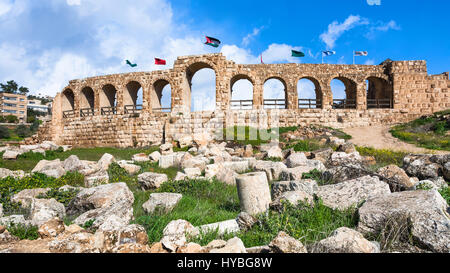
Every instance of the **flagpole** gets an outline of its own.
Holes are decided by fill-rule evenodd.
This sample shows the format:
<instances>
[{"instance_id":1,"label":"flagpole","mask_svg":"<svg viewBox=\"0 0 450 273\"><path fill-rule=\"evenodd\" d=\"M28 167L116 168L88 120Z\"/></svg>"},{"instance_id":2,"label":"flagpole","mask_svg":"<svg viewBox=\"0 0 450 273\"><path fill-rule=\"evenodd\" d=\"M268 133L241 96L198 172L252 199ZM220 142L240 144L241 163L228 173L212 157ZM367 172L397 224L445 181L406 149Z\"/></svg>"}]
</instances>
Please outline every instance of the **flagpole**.
<instances>
[{"instance_id":1,"label":"flagpole","mask_svg":"<svg viewBox=\"0 0 450 273\"><path fill-rule=\"evenodd\" d=\"M355 51L353 51L353 65L355 65Z\"/></svg>"}]
</instances>

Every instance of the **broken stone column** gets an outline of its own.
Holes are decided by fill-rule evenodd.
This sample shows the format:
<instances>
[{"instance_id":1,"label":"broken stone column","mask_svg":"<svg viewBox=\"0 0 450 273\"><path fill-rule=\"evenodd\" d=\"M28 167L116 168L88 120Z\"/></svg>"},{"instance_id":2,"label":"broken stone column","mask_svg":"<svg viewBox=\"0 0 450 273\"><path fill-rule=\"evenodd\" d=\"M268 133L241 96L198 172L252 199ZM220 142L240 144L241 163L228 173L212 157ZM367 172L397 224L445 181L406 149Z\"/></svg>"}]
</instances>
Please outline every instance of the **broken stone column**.
<instances>
[{"instance_id":1,"label":"broken stone column","mask_svg":"<svg viewBox=\"0 0 450 273\"><path fill-rule=\"evenodd\" d=\"M271 198L269 186L266 174L265 172L254 172L256 173L251 173L240 175L236 178L236 181L239 199L240 201L241 211L246 212L251 215L256 215L263 212L267 211L271 202Z\"/></svg>"}]
</instances>

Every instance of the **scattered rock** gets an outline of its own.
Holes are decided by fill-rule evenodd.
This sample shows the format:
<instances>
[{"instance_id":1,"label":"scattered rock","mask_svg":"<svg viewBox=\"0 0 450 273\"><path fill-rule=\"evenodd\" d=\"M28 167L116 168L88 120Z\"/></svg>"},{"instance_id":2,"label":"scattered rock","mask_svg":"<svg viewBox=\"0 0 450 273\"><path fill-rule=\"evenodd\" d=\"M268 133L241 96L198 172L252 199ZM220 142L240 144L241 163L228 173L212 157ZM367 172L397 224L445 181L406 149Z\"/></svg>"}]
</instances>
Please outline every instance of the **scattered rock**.
<instances>
[{"instance_id":1,"label":"scattered rock","mask_svg":"<svg viewBox=\"0 0 450 273\"><path fill-rule=\"evenodd\" d=\"M182 195L181 194L171 193L153 193L152 195L151 193L149 200L143 204L143 207L146 212L150 214L154 213L156 209L160 209L163 213L168 213L173 210L181 199L182 199Z\"/></svg>"},{"instance_id":2,"label":"scattered rock","mask_svg":"<svg viewBox=\"0 0 450 273\"><path fill-rule=\"evenodd\" d=\"M173 152L173 145L171 143L167 143L160 146L160 151L163 156L166 155L172 154Z\"/></svg>"},{"instance_id":3,"label":"scattered rock","mask_svg":"<svg viewBox=\"0 0 450 273\"><path fill-rule=\"evenodd\" d=\"M189 243L185 245L178 248L176 252L177 253L185 254L200 253L204 253L205 251L199 244L193 243Z\"/></svg>"},{"instance_id":4,"label":"scattered rock","mask_svg":"<svg viewBox=\"0 0 450 273\"><path fill-rule=\"evenodd\" d=\"M202 175L202 173L200 169L198 168L186 168L185 167L184 172L186 175L188 179L193 179L197 178Z\"/></svg>"},{"instance_id":5,"label":"scattered rock","mask_svg":"<svg viewBox=\"0 0 450 273\"><path fill-rule=\"evenodd\" d=\"M209 232L213 232L217 231L218 235L223 235L227 233L235 233L240 231L240 227L235 219L231 220L229 220L211 224L203 225L198 228L199 230L205 234Z\"/></svg>"},{"instance_id":6,"label":"scattered rock","mask_svg":"<svg viewBox=\"0 0 450 273\"><path fill-rule=\"evenodd\" d=\"M379 196L369 199L365 203L359 210L359 221L358 230L365 234L379 234L386 226L387 222L399 220L406 222L401 224L409 227L408 231L413 236L413 240L423 248L436 252L446 253L450 252L450 218L448 214L448 206L446 202L437 191L432 190L430 191L408 191Z\"/></svg>"},{"instance_id":7,"label":"scattered rock","mask_svg":"<svg viewBox=\"0 0 450 273\"><path fill-rule=\"evenodd\" d=\"M149 156L150 160L154 162L156 162L160 160L161 156L160 152L156 151L152 153Z\"/></svg>"},{"instance_id":8,"label":"scattered rock","mask_svg":"<svg viewBox=\"0 0 450 273\"><path fill-rule=\"evenodd\" d=\"M391 192L388 184L379 180L377 177L366 176L364 177L332 185L320 186L316 193L318 197L322 199L324 204L330 208L344 210L357 205L371 197L378 196L389 195Z\"/></svg>"},{"instance_id":9,"label":"scattered rock","mask_svg":"<svg viewBox=\"0 0 450 273\"><path fill-rule=\"evenodd\" d=\"M379 253L380 251L379 247L375 244L365 239L362 234L350 228L342 227L333 232L331 236L315 244L312 251L314 253Z\"/></svg>"},{"instance_id":10,"label":"scattered rock","mask_svg":"<svg viewBox=\"0 0 450 273\"><path fill-rule=\"evenodd\" d=\"M42 173L48 176L56 178L60 178L61 176L65 175L66 171L63 167L62 163L61 163L60 159L57 159L52 161L44 160L39 161L39 162L32 171L32 173Z\"/></svg>"},{"instance_id":11,"label":"scattered rock","mask_svg":"<svg viewBox=\"0 0 450 273\"><path fill-rule=\"evenodd\" d=\"M54 199L32 199L31 203L30 214L31 223L36 226L40 226L44 224L48 221L56 217L63 219L66 215L66 211L64 205L58 202Z\"/></svg>"},{"instance_id":12,"label":"scattered rock","mask_svg":"<svg viewBox=\"0 0 450 273\"><path fill-rule=\"evenodd\" d=\"M298 191L288 191L283 193L273 201L270 205L271 208L275 210L282 210L284 206L283 207L283 202L286 202L294 206L298 206L299 202L304 202L310 205L314 205L314 197L311 195L301 190L296 190Z\"/></svg>"},{"instance_id":13,"label":"scattered rock","mask_svg":"<svg viewBox=\"0 0 450 273\"><path fill-rule=\"evenodd\" d=\"M245 212L242 212L237 216L236 221L240 229L241 230L246 231L251 229L258 221L258 219Z\"/></svg>"},{"instance_id":14,"label":"scattered rock","mask_svg":"<svg viewBox=\"0 0 450 273\"><path fill-rule=\"evenodd\" d=\"M71 155L62 163L63 169L67 172L71 172L80 171L86 168L86 165L75 155Z\"/></svg>"},{"instance_id":15,"label":"scattered rock","mask_svg":"<svg viewBox=\"0 0 450 273\"><path fill-rule=\"evenodd\" d=\"M126 170L128 174L133 175L134 175L140 172L141 168L140 166L126 162L127 161L119 161L118 164L120 167Z\"/></svg>"},{"instance_id":16,"label":"scattered rock","mask_svg":"<svg viewBox=\"0 0 450 273\"><path fill-rule=\"evenodd\" d=\"M163 247L171 252L175 252L177 248L182 246L186 244L186 235L191 236L199 236L199 230L193 226L188 222L184 220L174 220L167 225L163 231L163 237L161 241Z\"/></svg>"},{"instance_id":17,"label":"scattered rock","mask_svg":"<svg viewBox=\"0 0 450 273\"><path fill-rule=\"evenodd\" d=\"M341 145L340 145L337 150L339 152L343 152L349 154L357 152L355 145L351 143L345 143Z\"/></svg>"},{"instance_id":18,"label":"scattered rock","mask_svg":"<svg viewBox=\"0 0 450 273\"><path fill-rule=\"evenodd\" d=\"M111 154L105 153L102 157L98 162L98 164L101 170L106 171L108 170L111 164L116 162L115 158Z\"/></svg>"},{"instance_id":19,"label":"scattered rock","mask_svg":"<svg viewBox=\"0 0 450 273\"><path fill-rule=\"evenodd\" d=\"M390 165L385 167L378 170L377 174L378 174L383 177L388 179L390 181L384 181L389 184L392 192L408 190L414 187L414 184L404 170L395 165ZM389 182L391 181L395 182L393 183Z\"/></svg>"},{"instance_id":20,"label":"scattered rock","mask_svg":"<svg viewBox=\"0 0 450 273\"><path fill-rule=\"evenodd\" d=\"M277 236L269 245L269 247L273 253L307 253L306 249L301 242L291 237L287 234L284 232L280 232Z\"/></svg>"},{"instance_id":21,"label":"scattered rock","mask_svg":"<svg viewBox=\"0 0 450 273\"><path fill-rule=\"evenodd\" d=\"M144 153L139 153L141 154L136 154L132 156L132 161L137 162L146 162L150 161L150 157L148 156Z\"/></svg>"},{"instance_id":22,"label":"scattered rock","mask_svg":"<svg viewBox=\"0 0 450 273\"><path fill-rule=\"evenodd\" d=\"M264 171L266 174L267 178L269 181L280 180L281 174L283 171L287 169L287 167L284 163L280 162L275 162L267 161L257 160L253 162L249 162L249 167L255 171Z\"/></svg>"},{"instance_id":23,"label":"scattered rock","mask_svg":"<svg viewBox=\"0 0 450 273\"><path fill-rule=\"evenodd\" d=\"M304 166L306 161L308 160L305 154L303 153L292 153L286 160L286 166L289 168L293 168L301 166Z\"/></svg>"},{"instance_id":24,"label":"scattered rock","mask_svg":"<svg viewBox=\"0 0 450 273\"><path fill-rule=\"evenodd\" d=\"M221 248L215 248L210 250L210 253L247 253L246 249L241 239L237 237L235 237L229 240L228 240L225 246Z\"/></svg>"},{"instance_id":25,"label":"scattered rock","mask_svg":"<svg viewBox=\"0 0 450 273\"><path fill-rule=\"evenodd\" d=\"M65 230L65 226L63 221L59 218L54 218L50 220L49 220L39 227L38 232L39 235L42 239L55 237L64 232Z\"/></svg>"},{"instance_id":26,"label":"scattered rock","mask_svg":"<svg viewBox=\"0 0 450 273\"><path fill-rule=\"evenodd\" d=\"M24 177L25 176L25 172L21 170L16 171L12 171L8 169L2 168L0 168L0 179L3 179L8 177L12 177L16 179L20 179Z\"/></svg>"},{"instance_id":27,"label":"scattered rock","mask_svg":"<svg viewBox=\"0 0 450 273\"><path fill-rule=\"evenodd\" d=\"M30 221L26 220L25 219L23 215L13 215L9 216L0 218L0 225L5 226L9 226L12 224L16 225L20 225L27 226L31 224Z\"/></svg>"},{"instance_id":28,"label":"scattered rock","mask_svg":"<svg viewBox=\"0 0 450 273\"><path fill-rule=\"evenodd\" d=\"M141 174L138 177L138 182L142 189L143 190L148 190L155 189L159 188L162 184L168 181L168 178L166 174L163 174L148 172Z\"/></svg>"},{"instance_id":29,"label":"scattered rock","mask_svg":"<svg viewBox=\"0 0 450 273\"><path fill-rule=\"evenodd\" d=\"M30 206L33 199L40 195L45 195L49 190L50 192L50 188L38 188L36 189L29 189L23 190L16 194L11 198L11 201L15 203L21 203L22 207L26 208Z\"/></svg>"},{"instance_id":30,"label":"scattered rock","mask_svg":"<svg viewBox=\"0 0 450 273\"><path fill-rule=\"evenodd\" d=\"M6 160L15 160L19 157L18 156L22 154L22 152L18 151L10 150L6 150L3 155L3 159Z\"/></svg>"},{"instance_id":31,"label":"scattered rock","mask_svg":"<svg viewBox=\"0 0 450 273\"><path fill-rule=\"evenodd\" d=\"M310 195L314 195L314 194L318 189L318 185L316 181L308 179L303 179L305 180L295 181L288 181L276 182L272 184L272 196L275 200L277 198L285 192L301 190Z\"/></svg>"}]
</instances>

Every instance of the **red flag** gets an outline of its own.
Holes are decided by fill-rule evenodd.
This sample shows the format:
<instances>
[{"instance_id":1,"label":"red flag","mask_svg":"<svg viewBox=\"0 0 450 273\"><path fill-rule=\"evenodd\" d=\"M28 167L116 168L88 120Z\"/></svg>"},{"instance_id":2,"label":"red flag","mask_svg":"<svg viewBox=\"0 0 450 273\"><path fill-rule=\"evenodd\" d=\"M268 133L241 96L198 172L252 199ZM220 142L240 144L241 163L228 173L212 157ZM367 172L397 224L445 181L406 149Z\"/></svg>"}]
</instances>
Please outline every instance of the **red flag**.
<instances>
[{"instance_id":1,"label":"red flag","mask_svg":"<svg viewBox=\"0 0 450 273\"><path fill-rule=\"evenodd\" d=\"M157 58L155 58L155 64L158 65L166 65L166 60L161 59Z\"/></svg>"},{"instance_id":2,"label":"red flag","mask_svg":"<svg viewBox=\"0 0 450 273\"><path fill-rule=\"evenodd\" d=\"M262 53L261 56L261 64L264 64L262 56Z\"/></svg>"}]
</instances>

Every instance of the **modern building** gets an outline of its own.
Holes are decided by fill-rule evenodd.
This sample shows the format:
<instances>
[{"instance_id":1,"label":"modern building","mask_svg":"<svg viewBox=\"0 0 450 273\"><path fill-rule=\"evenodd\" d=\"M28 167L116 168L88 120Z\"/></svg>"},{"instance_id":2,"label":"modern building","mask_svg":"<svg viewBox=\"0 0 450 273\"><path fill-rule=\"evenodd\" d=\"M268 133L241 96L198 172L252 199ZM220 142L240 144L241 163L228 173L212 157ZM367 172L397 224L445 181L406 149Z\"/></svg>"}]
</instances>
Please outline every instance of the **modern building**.
<instances>
[{"instance_id":1,"label":"modern building","mask_svg":"<svg viewBox=\"0 0 450 273\"><path fill-rule=\"evenodd\" d=\"M20 123L26 123L27 119L27 95L18 94L4 93L0 93L0 112L1 116L13 115L18 117Z\"/></svg>"},{"instance_id":2,"label":"modern building","mask_svg":"<svg viewBox=\"0 0 450 273\"><path fill-rule=\"evenodd\" d=\"M49 114L51 107L51 102L45 103L47 104L42 104L42 101L38 99L34 99L32 100L28 100L27 108L30 109L47 114Z\"/></svg>"}]
</instances>

